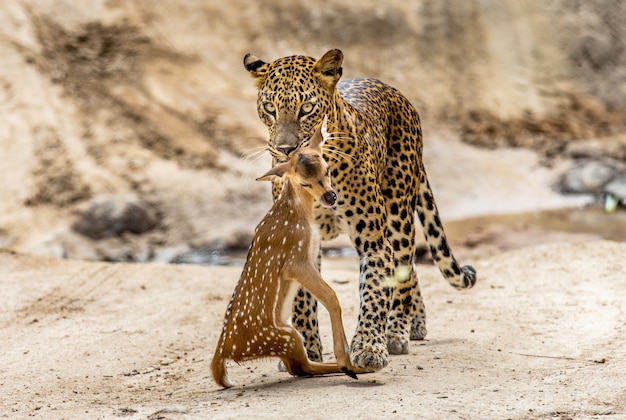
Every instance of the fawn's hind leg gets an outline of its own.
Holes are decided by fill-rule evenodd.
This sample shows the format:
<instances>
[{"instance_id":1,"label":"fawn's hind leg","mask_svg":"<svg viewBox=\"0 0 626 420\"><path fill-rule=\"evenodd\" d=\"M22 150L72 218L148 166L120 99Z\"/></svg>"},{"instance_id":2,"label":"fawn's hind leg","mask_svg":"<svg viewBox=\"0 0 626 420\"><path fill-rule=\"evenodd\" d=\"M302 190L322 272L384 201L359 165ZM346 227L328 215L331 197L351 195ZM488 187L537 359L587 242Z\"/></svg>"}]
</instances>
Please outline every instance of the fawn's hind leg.
<instances>
[{"instance_id":1,"label":"fawn's hind leg","mask_svg":"<svg viewBox=\"0 0 626 420\"><path fill-rule=\"evenodd\" d=\"M330 316L333 338L333 344L334 352L338 365L342 371L352 377L356 377L354 373L368 372L366 370L360 369L356 370L350 359L348 352L348 346L343 326L340 303L334 291L323 279L320 274L312 264L301 263L283 267L283 272L286 279L292 278L299 283L312 293L325 307L328 311Z\"/></svg>"},{"instance_id":2,"label":"fawn's hind leg","mask_svg":"<svg viewBox=\"0 0 626 420\"><path fill-rule=\"evenodd\" d=\"M339 367L337 363L325 362L315 362L309 360L301 337L297 331L290 326L281 327L279 337L285 341L282 347L284 351L279 355L289 373L296 376L321 375L336 373L344 373L357 380L356 374L348 368L343 367Z\"/></svg>"}]
</instances>

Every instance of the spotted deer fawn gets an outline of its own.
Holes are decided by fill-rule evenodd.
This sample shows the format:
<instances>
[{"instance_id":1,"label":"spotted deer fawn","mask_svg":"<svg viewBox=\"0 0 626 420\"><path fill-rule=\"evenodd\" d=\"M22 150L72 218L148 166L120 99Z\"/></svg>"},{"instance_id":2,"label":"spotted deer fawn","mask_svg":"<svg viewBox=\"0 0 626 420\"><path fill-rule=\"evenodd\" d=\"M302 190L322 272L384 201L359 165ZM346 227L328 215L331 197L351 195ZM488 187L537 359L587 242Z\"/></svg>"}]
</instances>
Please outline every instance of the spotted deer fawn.
<instances>
[{"instance_id":1,"label":"spotted deer fawn","mask_svg":"<svg viewBox=\"0 0 626 420\"><path fill-rule=\"evenodd\" d=\"M312 211L317 199L323 207L332 207L337 197L331 186L328 165L322 158L321 151L324 139L321 126L313 136L308 147L302 149L285 162L278 164L258 180L283 180L282 191L267 214L257 226L244 268L226 311L223 327L211 365L214 380L224 388L233 386L226 371L226 361L231 360L237 363L260 358L279 357L290 374L299 376L318 375L342 372L356 379L355 369L350 360L342 320L340 304L334 291L322 278L315 266L314 259L318 245ZM301 285L318 298L330 313L336 363L313 362L309 360L300 335L288 322L291 316L294 296Z\"/></svg>"}]
</instances>

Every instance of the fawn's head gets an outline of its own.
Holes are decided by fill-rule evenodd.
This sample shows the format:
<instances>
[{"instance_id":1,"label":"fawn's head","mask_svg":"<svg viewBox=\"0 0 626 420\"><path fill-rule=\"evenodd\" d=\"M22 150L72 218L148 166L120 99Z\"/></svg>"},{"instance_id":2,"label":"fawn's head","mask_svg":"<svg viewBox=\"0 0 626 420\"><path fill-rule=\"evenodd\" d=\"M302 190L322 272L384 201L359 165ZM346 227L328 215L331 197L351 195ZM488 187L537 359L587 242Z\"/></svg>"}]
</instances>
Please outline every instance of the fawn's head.
<instances>
[{"instance_id":1,"label":"fawn's head","mask_svg":"<svg viewBox=\"0 0 626 420\"><path fill-rule=\"evenodd\" d=\"M337 198L337 196L331 185L329 166L322 156L322 146L327 136L326 129L326 118L315 132L310 141L308 146L302 148L292 155L286 162L275 165L271 170L256 180L263 181L267 180L272 181L288 178L295 184L308 193L324 207L328 208L334 205Z\"/></svg>"}]
</instances>

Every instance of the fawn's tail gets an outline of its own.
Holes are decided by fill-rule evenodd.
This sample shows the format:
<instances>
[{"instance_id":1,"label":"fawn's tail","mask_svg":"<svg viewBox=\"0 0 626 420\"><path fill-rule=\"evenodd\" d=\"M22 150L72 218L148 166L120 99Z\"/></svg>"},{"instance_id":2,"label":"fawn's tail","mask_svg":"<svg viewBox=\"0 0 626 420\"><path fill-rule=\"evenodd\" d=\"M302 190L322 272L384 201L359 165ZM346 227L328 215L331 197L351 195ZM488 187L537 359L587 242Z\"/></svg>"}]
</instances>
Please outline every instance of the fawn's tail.
<instances>
[{"instance_id":1,"label":"fawn's tail","mask_svg":"<svg viewBox=\"0 0 626 420\"><path fill-rule=\"evenodd\" d=\"M234 384L230 379L226 370L226 359L224 358L219 346L219 344L211 363L211 368L213 377L216 383L224 388L231 388Z\"/></svg>"}]
</instances>

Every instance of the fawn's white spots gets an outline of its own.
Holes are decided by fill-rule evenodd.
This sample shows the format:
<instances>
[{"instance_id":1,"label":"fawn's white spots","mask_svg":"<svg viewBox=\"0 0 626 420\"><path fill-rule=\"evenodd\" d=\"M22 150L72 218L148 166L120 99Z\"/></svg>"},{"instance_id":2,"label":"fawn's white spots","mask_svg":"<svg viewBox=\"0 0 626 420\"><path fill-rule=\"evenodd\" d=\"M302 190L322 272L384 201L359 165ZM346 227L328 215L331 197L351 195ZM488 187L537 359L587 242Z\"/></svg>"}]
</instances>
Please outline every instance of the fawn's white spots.
<instances>
[{"instance_id":1,"label":"fawn's white spots","mask_svg":"<svg viewBox=\"0 0 626 420\"><path fill-rule=\"evenodd\" d=\"M255 229L255 233L241 277L229 304L212 366L214 377L221 384L230 384L225 373L225 360L239 362L255 358L271 356L284 357L292 361L306 357L306 351L299 340L294 339L293 328L289 326L294 298L300 285L297 281L283 278L283 269L292 261L315 261L314 256L317 250L309 245L317 242L317 229L312 218L313 197L311 192L300 187L301 181L313 185L323 185L319 179L325 179L325 185L331 185L323 164L319 173L291 170L284 175L284 187L271 209ZM321 160L321 150L311 151L311 155ZM311 179L305 179L300 173L311 173ZM298 162L298 158L289 161L294 167ZM317 191L318 197L325 191ZM296 176L300 180L292 180Z\"/></svg>"}]
</instances>

